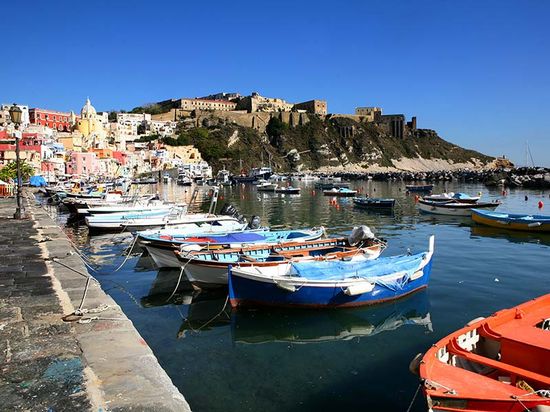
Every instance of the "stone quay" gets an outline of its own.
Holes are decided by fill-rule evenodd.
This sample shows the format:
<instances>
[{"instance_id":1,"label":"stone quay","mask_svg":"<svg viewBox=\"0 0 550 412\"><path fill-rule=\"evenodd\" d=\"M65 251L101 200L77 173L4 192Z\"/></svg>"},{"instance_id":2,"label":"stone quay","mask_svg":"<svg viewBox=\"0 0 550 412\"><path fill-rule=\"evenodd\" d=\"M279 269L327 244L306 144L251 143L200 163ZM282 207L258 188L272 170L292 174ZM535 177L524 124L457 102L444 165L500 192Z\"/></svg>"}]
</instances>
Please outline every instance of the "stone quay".
<instances>
[{"instance_id":1,"label":"stone quay","mask_svg":"<svg viewBox=\"0 0 550 412\"><path fill-rule=\"evenodd\" d=\"M2 410L56 411L190 411L189 405L159 364L152 351L114 300L103 291L96 280L90 276L82 259L72 247L70 240L27 190L24 202L28 217L21 220L14 220L15 198L0 199L0 403Z\"/></svg>"}]
</instances>

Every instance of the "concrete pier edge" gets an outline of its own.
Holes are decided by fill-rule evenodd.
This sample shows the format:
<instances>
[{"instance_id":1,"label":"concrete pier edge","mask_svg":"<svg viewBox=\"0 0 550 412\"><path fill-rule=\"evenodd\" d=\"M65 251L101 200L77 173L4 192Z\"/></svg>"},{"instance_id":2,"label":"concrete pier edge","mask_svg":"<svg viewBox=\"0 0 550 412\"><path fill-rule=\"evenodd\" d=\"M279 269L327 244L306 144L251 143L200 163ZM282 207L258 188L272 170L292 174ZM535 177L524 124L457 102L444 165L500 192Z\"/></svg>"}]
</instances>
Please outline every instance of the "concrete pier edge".
<instances>
[{"instance_id":1,"label":"concrete pier edge","mask_svg":"<svg viewBox=\"0 0 550 412\"><path fill-rule=\"evenodd\" d=\"M93 409L97 411L190 411L190 407L184 397L174 385L143 338L113 299L102 290L98 282L93 279L89 284L82 309L93 311L84 314L84 318L96 318L87 323L73 322L85 366L86 386L88 396ZM79 272L90 275L82 259L74 250L69 239L59 226L37 201L32 193L27 192L26 200L28 212L37 230L40 244L56 292L65 315L71 314L80 305L87 279L51 260L54 257L64 264Z\"/></svg>"}]
</instances>

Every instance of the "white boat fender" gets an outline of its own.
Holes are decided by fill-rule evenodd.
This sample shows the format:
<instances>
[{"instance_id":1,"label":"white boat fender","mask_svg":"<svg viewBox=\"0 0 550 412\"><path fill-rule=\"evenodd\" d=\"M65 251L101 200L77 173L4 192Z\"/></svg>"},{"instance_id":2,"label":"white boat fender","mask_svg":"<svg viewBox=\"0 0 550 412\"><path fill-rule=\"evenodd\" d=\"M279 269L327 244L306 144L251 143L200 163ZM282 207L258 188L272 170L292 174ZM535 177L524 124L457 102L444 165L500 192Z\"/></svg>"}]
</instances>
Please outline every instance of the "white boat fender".
<instances>
[{"instance_id":1,"label":"white boat fender","mask_svg":"<svg viewBox=\"0 0 550 412\"><path fill-rule=\"evenodd\" d=\"M419 372L420 364L424 362L422 361L424 354L422 353L418 353L411 361L409 365L409 371L413 374L417 376L419 376Z\"/></svg>"},{"instance_id":2,"label":"white boat fender","mask_svg":"<svg viewBox=\"0 0 550 412\"><path fill-rule=\"evenodd\" d=\"M371 292L374 288L375 284L365 281L357 284L351 285L343 289L344 293L349 296L354 296L365 293Z\"/></svg>"},{"instance_id":3,"label":"white boat fender","mask_svg":"<svg viewBox=\"0 0 550 412\"><path fill-rule=\"evenodd\" d=\"M410 276L409 281L413 281L418 279L422 277L423 275L424 274L422 269L415 272Z\"/></svg>"},{"instance_id":4,"label":"white boat fender","mask_svg":"<svg viewBox=\"0 0 550 412\"><path fill-rule=\"evenodd\" d=\"M190 253L188 252L198 251L202 250L202 246L201 246L197 244L182 244L179 249L180 249L181 252L185 252Z\"/></svg>"},{"instance_id":5,"label":"white boat fender","mask_svg":"<svg viewBox=\"0 0 550 412\"><path fill-rule=\"evenodd\" d=\"M478 317L476 318L475 318L469 321L465 326L470 326L485 319L485 317Z\"/></svg>"},{"instance_id":6,"label":"white boat fender","mask_svg":"<svg viewBox=\"0 0 550 412\"><path fill-rule=\"evenodd\" d=\"M296 286L286 282L275 282L275 285L281 289L282 289L288 292L295 292L296 290Z\"/></svg>"},{"instance_id":7,"label":"white boat fender","mask_svg":"<svg viewBox=\"0 0 550 412\"><path fill-rule=\"evenodd\" d=\"M526 226L531 227L537 227L542 225L542 223L540 222L532 222L534 223L530 223Z\"/></svg>"}]
</instances>

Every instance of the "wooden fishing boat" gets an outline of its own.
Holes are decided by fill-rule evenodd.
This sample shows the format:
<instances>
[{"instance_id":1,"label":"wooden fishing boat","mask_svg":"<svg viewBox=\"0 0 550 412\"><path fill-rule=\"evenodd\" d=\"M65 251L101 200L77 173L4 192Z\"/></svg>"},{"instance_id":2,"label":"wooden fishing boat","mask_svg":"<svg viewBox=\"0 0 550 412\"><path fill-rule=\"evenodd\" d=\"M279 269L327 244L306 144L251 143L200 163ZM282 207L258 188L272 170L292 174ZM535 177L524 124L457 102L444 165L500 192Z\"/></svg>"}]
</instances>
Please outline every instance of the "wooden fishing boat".
<instances>
[{"instance_id":1,"label":"wooden fishing boat","mask_svg":"<svg viewBox=\"0 0 550 412\"><path fill-rule=\"evenodd\" d=\"M480 200L480 196L471 196L465 193L460 193L448 192L450 193L445 193L423 196L423 200L438 202L446 202L450 200L454 200L463 203L476 203Z\"/></svg>"},{"instance_id":2,"label":"wooden fishing boat","mask_svg":"<svg viewBox=\"0 0 550 412\"><path fill-rule=\"evenodd\" d=\"M276 270L278 266L288 264L293 261L304 260L325 260L352 259L356 261L363 261L377 258L385 247L385 241L375 238L360 239L357 243L350 242L350 238L331 238L300 242L286 242L275 245L254 245L246 247L217 250L206 250L198 251L191 248L184 248L174 251L189 281L201 287L216 287L228 285L228 265L236 265L240 267L252 267L259 268L270 267Z\"/></svg>"},{"instance_id":3,"label":"wooden fishing boat","mask_svg":"<svg viewBox=\"0 0 550 412\"><path fill-rule=\"evenodd\" d=\"M476 209L472 209L472 219L477 223L489 226L505 229L538 232L550 232L550 216L540 215L518 214L512 214L504 212L490 212Z\"/></svg>"},{"instance_id":4,"label":"wooden fishing boat","mask_svg":"<svg viewBox=\"0 0 550 412\"><path fill-rule=\"evenodd\" d=\"M444 338L431 347L424 356L418 355L411 363L411 370L418 370L430 410L437 411L487 412L506 411L550 411L550 293L512 308L502 310L487 318L481 318L471 321L468 325Z\"/></svg>"},{"instance_id":5,"label":"wooden fishing boat","mask_svg":"<svg viewBox=\"0 0 550 412\"><path fill-rule=\"evenodd\" d=\"M433 185L406 185L406 190L410 192L431 192L433 188Z\"/></svg>"},{"instance_id":6,"label":"wooden fishing boat","mask_svg":"<svg viewBox=\"0 0 550 412\"><path fill-rule=\"evenodd\" d=\"M417 205L420 211L427 213L444 215L461 216L465 216L469 217L472 213L472 209L476 208L479 209L484 209L493 210L500 205L499 201L492 202L468 203L462 203L458 201L452 200L444 202L439 201L437 202L419 199Z\"/></svg>"},{"instance_id":7,"label":"wooden fishing boat","mask_svg":"<svg viewBox=\"0 0 550 412\"><path fill-rule=\"evenodd\" d=\"M395 199L385 198L371 198L367 197L363 198L359 197L354 197L353 199L354 205L360 208L375 209L392 209L395 204Z\"/></svg>"},{"instance_id":8,"label":"wooden fishing boat","mask_svg":"<svg viewBox=\"0 0 550 412\"><path fill-rule=\"evenodd\" d=\"M245 306L270 306L315 308L326 307L345 307L369 305L400 298L423 288L427 287L431 271L431 266L434 247L434 236L430 236L428 252L411 255L404 255L367 260L357 260L352 256L348 259L339 259L310 261L300 260L276 267L242 266L229 268L229 297L232 307Z\"/></svg>"},{"instance_id":9,"label":"wooden fishing boat","mask_svg":"<svg viewBox=\"0 0 550 412\"><path fill-rule=\"evenodd\" d=\"M324 233L324 227L305 230L292 230L272 231L267 229L249 230L219 234L204 232L197 234L195 227L195 233L179 229L165 229L158 231L150 231L138 232L137 244L146 249L157 267L179 267L180 263L173 251L189 245L199 245L198 250L217 250L225 248L243 248L253 245L272 245L290 241L297 242L311 241L321 238Z\"/></svg>"},{"instance_id":10,"label":"wooden fishing boat","mask_svg":"<svg viewBox=\"0 0 550 412\"><path fill-rule=\"evenodd\" d=\"M356 196L357 192L358 191L350 189L343 187L339 187L341 188L333 188L329 190L324 190L323 193L326 196L349 197L353 197Z\"/></svg>"}]
</instances>

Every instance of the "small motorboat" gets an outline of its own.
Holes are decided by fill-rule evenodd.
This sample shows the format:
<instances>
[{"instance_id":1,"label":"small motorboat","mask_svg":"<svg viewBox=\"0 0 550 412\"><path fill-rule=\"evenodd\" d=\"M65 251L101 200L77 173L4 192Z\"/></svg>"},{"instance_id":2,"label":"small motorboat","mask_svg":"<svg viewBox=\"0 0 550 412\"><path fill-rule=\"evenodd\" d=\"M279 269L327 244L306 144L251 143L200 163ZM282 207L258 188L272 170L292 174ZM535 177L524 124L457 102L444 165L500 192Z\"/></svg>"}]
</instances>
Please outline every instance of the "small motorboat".
<instances>
[{"instance_id":1,"label":"small motorboat","mask_svg":"<svg viewBox=\"0 0 550 412\"><path fill-rule=\"evenodd\" d=\"M472 209L472 218L476 223L489 226L506 229L539 232L550 232L550 216L540 215L518 214L512 214L504 212L493 212L481 210L479 211L476 204L475 209Z\"/></svg>"},{"instance_id":2,"label":"small motorboat","mask_svg":"<svg viewBox=\"0 0 550 412\"><path fill-rule=\"evenodd\" d=\"M354 205L360 208L375 209L392 209L395 204L395 199L385 198L376 198L364 197L366 198L358 197L353 198Z\"/></svg>"},{"instance_id":3,"label":"small motorboat","mask_svg":"<svg viewBox=\"0 0 550 412\"><path fill-rule=\"evenodd\" d=\"M379 258L372 260L349 258L326 260L300 260L276 267L240 267L236 266L229 269L229 299L232 307L247 306L268 306L318 308L364 306L400 298L427 286L430 277L434 247L434 235L429 239L429 251L422 253Z\"/></svg>"},{"instance_id":4,"label":"small motorboat","mask_svg":"<svg viewBox=\"0 0 550 412\"><path fill-rule=\"evenodd\" d=\"M158 183L157 179L153 178L154 177L146 178L142 177L144 178L140 178L132 180L132 184L136 185L143 184L156 184Z\"/></svg>"},{"instance_id":5,"label":"small motorboat","mask_svg":"<svg viewBox=\"0 0 550 412\"><path fill-rule=\"evenodd\" d=\"M258 191L269 192L275 192L278 187L277 183L273 183L265 182L257 185L257 189Z\"/></svg>"},{"instance_id":6,"label":"small motorboat","mask_svg":"<svg viewBox=\"0 0 550 412\"><path fill-rule=\"evenodd\" d=\"M284 187L277 187L275 190L276 193L289 194L300 194L301 190L299 187L286 186Z\"/></svg>"},{"instance_id":7,"label":"small motorboat","mask_svg":"<svg viewBox=\"0 0 550 412\"><path fill-rule=\"evenodd\" d=\"M493 412L498 411L550 411L550 293L512 308L499 311L487 318L479 318L471 321L464 327L442 339L431 347L424 355L420 354L411 362L410 370L419 374L430 411Z\"/></svg>"},{"instance_id":8,"label":"small motorboat","mask_svg":"<svg viewBox=\"0 0 550 412\"><path fill-rule=\"evenodd\" d=\"M193 182L192 178L187 175L189 174L185 173L180 173L177 178L177 182L176 180L177 185L186 186L191 186Z\"/></svg>"},{"instance_id":9,"label":"small motorboat","mask_svg":"<svg viewBox=\"0 0 550 412\"><path fill-rule=\"evenodd\" d=\"M420 211L427 213L444 215L461 216L465 216L469 217L472 213L472 209L476 208L479 209L483 209L494 210L500 205L499 201L490 202L466 203L458 202L460 201L451 200L444 202L438 201L436 202L419 199L417 205Z\"/></svg>"},{"instance_id":10,"label":"small motorboat","mask_svg":"<svg viewBox=\"0 0 550 412\"><path fill-rule=\"evenodd\" d=\"M326 196L349 197L353 197L357 195L357 190L353 190L348 188L342 187L338 188L333 188L329 190L324 190L323 193Z\"/></svg>"},{"instance_id":11,"label":"small motorboat","mask_svg":"<svg viewBox=\"0 0 550 412\"><path fill-rule=\"evenodd\" d=\"M433 188L433 185L406 185L406 190L409 192L431 192Z\"/></svg>"},{"instance_id":12,"label":"small motorboat","mask_svg":"<svg viewBox=\"0 0 550 412\"><path fill-rule=\"evenodd\" d=\"M471 196L465 193L456 193L450 192L448 193L436 194L424 196L423 199L428 201L441 202L446 202L450 200L455 200L461 203L476 203L480 200L480 196Z\"/></svg>"}]
</instances>

